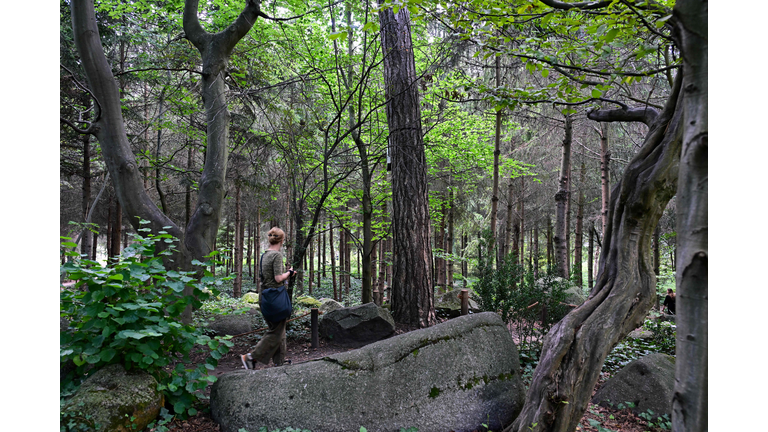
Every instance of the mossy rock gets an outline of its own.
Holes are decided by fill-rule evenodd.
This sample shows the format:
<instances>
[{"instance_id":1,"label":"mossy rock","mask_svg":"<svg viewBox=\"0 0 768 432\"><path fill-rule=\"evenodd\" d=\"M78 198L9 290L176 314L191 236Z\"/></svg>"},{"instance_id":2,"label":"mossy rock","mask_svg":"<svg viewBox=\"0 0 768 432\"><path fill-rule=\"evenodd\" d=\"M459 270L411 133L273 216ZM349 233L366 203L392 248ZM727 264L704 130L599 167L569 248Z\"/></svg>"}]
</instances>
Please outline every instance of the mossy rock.
<instances>
[{"instance_id":1,"label":"mossy rock","mask_svg":"<svg viewBox=\"0 0 768 432\"><path fill-rule=\"evenodd\" d=\"M62 421L79 420L91 430L100 432L113 431L125 432L141 430L157 417L164 402L164 397L157 389L158 383L150 374L139 370L126 371L121 364L113 364L100 369L86 380L72 397L64 403Z\"/></svg>"},{"instance_id":2,"label":"mossy rock","mask_svg":"<svg viewBox=\"0 0 768 432\"><path fill-rule=\"evenodd\" d=\"M242 301L249 303L257 304L259 300L259 297L257 293L252 292L248 292L242 296Z\"/></svg>"},{"instance_id":3,"label":"mossy rock","mask_svg":"<svg viewBox=\"0 0 768 432\"><path fill-rule=\"evenodd\" d=\"M301 296L296 299L296 304L301 307L310 309L313 308L320 308L323 304L318 300L309 296Z\"/></svg>"}]
</instances>

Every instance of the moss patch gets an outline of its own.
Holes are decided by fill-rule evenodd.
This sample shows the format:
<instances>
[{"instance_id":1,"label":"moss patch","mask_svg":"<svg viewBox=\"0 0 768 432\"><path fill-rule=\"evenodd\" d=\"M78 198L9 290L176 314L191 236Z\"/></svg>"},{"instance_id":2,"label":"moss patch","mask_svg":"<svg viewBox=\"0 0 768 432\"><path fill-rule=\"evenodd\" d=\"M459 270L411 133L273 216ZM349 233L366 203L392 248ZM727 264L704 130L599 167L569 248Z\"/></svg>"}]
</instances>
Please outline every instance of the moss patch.
<instances>
[{"instance_id":1,"label":"moss patch","mask_svg":"<svg viewBox=\"0 0 768 432\"><path fill-rule=\"evenodd\" d=\"M432 387L430 391L429 396L431 398L436 398L440 393L440 389L436 387Z\"/></svg>"}]
</instances>

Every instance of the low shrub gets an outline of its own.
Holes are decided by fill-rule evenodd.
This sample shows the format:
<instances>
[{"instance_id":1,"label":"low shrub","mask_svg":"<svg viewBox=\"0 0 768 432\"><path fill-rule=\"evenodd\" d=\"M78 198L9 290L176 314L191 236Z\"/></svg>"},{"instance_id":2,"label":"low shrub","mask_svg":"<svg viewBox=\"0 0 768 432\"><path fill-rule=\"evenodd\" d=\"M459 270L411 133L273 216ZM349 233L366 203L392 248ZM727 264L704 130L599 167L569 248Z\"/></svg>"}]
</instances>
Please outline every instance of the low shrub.
<instances>
[{"instance_id":1,"label":"low shrub","mask_svg":"<svg viewBox=\"0 0 768 432\"><path fill-rule=\"evenodd\" d=\"M60 362L72 360L77 368L62 381L62 396L70 394L88 372L113 363L121 363L127 370L141 369L154 376L159 382L158 390L164 393L166 402L178 416L195 415L197 402L204 397L202 390L217 378L208 375L208 370L213 370L219 360L234 344L226 338L210 338L193 326L181 324L181 316L186 306L201 307L201 301L219 295L216 285L218 280L205 270L212 263L193 261L194 265L202 267L203 278L195 278L195 272L168 270L162 261L173 254L178 240L164 231L154 234L147 228L141 228L143 235L133 235L134 243L125 249L118 260L104 267L92 260L82 259L74 252L67 253L74 259L61 265L61 273L65 278L76 282L73 287L60 290L60 314L70 321L70 330L60 332ZM189 354L196 346L210 351L205 363L194 368L184 366L191 363ZM193 289L193 295L184 295L185 286ZM74 243L64 242L63 247L72 247Z\"/></svg>"}]
</instances>

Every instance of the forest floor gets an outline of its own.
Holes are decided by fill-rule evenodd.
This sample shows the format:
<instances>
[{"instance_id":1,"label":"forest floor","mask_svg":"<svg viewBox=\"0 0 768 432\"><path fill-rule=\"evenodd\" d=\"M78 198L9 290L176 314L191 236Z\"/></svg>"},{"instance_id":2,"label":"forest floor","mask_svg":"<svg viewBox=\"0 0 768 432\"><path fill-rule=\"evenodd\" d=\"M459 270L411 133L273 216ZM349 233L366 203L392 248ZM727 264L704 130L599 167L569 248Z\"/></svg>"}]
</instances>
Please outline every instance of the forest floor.
<instances>
[{"instance_id":1,"label":"forest floor","mask_svg":"<svg viewBox=\"0 0 768 432\"><path fill-rule=\"evenodd\" d=\"M662 429L648 426L646 421L634 414L628 409L619 410L606 408L590 403L585 414L576 430L582 432L661 432ZM287 343L288 354L286 358L291 360L293 365L354 349L328 344L321 340L318 348L312 348L308 339L300 338L295 340L289 339ZM233 339L235 345L231 348L229 353L220 359L216 368L209 373L216 376L220 376L230 372L243 369L239 355L250 351L256 342L250 335ZM176 419L166 425L172 432L219 432L221 427L212 420L208 411L204 410L196 415L185 420ZM191 355L193 362L203 363L208 354L200 353ZM414 330L413 328L397 327L397 335ZM257 363L254 369L259 370L274 366ZM603 373L596 386L595 391L608 377ZM591 425L590 420L598 422L600 428ZM206 391L210 396L210 385ZM515 338L514 329L510 329Z\"/></svg>"}]
</instances>

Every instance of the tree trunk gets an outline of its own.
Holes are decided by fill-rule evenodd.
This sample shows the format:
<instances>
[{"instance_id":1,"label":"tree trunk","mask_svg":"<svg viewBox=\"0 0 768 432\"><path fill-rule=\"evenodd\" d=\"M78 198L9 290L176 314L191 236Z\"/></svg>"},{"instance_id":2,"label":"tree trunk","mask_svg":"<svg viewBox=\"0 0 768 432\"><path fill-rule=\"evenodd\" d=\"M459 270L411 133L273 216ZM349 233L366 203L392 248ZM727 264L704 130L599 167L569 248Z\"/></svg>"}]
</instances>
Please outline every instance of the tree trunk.
<instances>
[{"instance_id":1,"label":"tree trunk","mask_svg":"<svg viewBox=\"0 0 768 432\"><path fill-rule=\"evenodd\" d=\"M445 254L446 250L445 234L446 228L446 206L443 202L441 206L440 220L435 237L435 248ZM438 257L435 259L436 287L438 292L443 294L446 290L445 259ZM441 198L445 198L444 194Z\"/></svg>"},{"instance_id":2,"label":"tree trunk","mask_svg":"<svg viewBox=\"0 0 768 432\"><path fill-rule=\"evenodd\" d=\"M462 269L463 287L466 288L467 286L468 269L468 265L467 258L468 260L467 251L468 235L465 230L462 237Z\"/></svg>"},{"instance_id":3,"label":"tree trunk","mask_svg":"<svg viewBox=\"0 0 768 432\"><path fill-rule=\"evenodd\" d=\"M427 328L435 323L434 298L431 280L432 268L432 253L430 245L430 224L428 202L427 168L421 123L421 117L408 8L401 8L396 15L390 7L379 11L382 43L384 55L383 64L392 171L392 200L393 204L392 227L394 248L393 253L392 314L395 322Z\"/></svg>"},{"instance_id":4,"label":"tree trunk","mask_svg":"<svg viewBox=\"0 0 768 432\"><path fill-rule=\"evenodd\" d=\"M614 346L632 330L640 325L653 303L655 277L652 270L650 256L650 242L653 231L667 203L675 193L681 142L682 97L678 97L682 80L678 79L664 111L651 122L650 129L640 150L627 166L622 180L616 185L611 196L609 223L604 237L597 283L585 303L573 310L550 330L545 339L539 363L534 373L522 412L507 430L516 432L531 431L565 432L574 430L587 407L604 361ZM624 120L618 114L613 121Z\"/></svg>"},{"instance_id":5,"label":"tree trunk","mask_svg":"<svg viewBox=\"0 0 768 432\"><path fill-rule=\"evenodd\" d=\"M547 215L547 272L550 272L552 268L553 254L553 238L551 217Z\"/></svg>"},{"instance_id":6,"label":"tree trunk","mask_svg":"<svg viewBox=\"0 0 768 432\"><path fill-rule=\"evenodd\" d=\"M162 123L165 113L165 106L164 102L165 96L165 87L161 92L159 102L158 126L155 153L156 164L155 175L155 185L161 205L163 213L168 214L169 210L165 194L161 186L161 177L160 166L162 143Z\"/></svg>"},{"instance_id":7,"label":"tree trunk","mask_svg":"<svg viewBox=\"0 0 768 432\"><path fill-rule=\"evenodd\" d=\"M538 222L537 220L534 226L533 241L533 252L534 256L533 263L533 270L534 280L538 280L539 276L539 259L540 255L539 250L539 239Z\"/></svg>"},{"instance_id":8,"label":"tree trunk","mask_svg":"<svg viewBox=\"0 0 768 432\"><path fill-rule=\"evenodd\" d=\"M683 106L684 118L683 142L678 189L676 227L677 235L677 324L675 389L673 399L672 430L678 432L708 431L708 425L708 4L686 0L679 0L674 6L676 37L684 59L683 75L685 95Z\"/></svg>"},{"instance_id":9,"label":"tree trunk","mask_svg":"<svg viewBox=\"0 0 768 432\"><path fill-rule=\"evenodd\" d=\"M501 126L502 122L501 111L497 110L495 116L494 156L493 175L493 184L491 204L491 214L490 218L491 242L488 249L489 253L489 257L493 256L493 252L496 242L496 231L498 204L499 174L501 131ZM496 88L500 87L501 83L500 64L500 56L495 56L495 68Z\"/></svg>"},{"instance_id":10,"label":"tree trunk","mask_svg":"<svg viewBox=\"0 0 768 432\"><path fill-rule=\"evenodd\" d=\"M602 231L604 236L606 232L608 221L608 214L610 194L610 190L609 186L610 182L610 172L609 168L610 164L610 152L608 146L607 131L608 129L606 124L601 123L601 135L600 139L601 149L601 161L600 165L601 175L601 201Z\"/></svg>"},{"instance_id":11,"label":"tree trunk","mask_svg":"<svg viewBox=\"0 0 768 432\"><path fill-rule=\"evenodd\" d=\"M585 199L584 195L585 165L582 161L581 166L579 191L577 205L577 211L575 233L575 242L574 251L575 255L574 268L574 276L579 287L583 287L582 266L583 259L582 255L583 243L583 225L584 203Z\"/></svg>"},{"instance_id":12,"label":"tree trunk","mask_svg":"<svg viewBox=\"0 0 768 432\"><path fill-rule=\"evenodd\" d=\"M347 307L351 306L352 301L350 297L351 275L351 268L352 270L351 261L351 231L347 229L344 229L344 236L345 264L346 268L345 277L345 285L346 305ZM347 211L349 214L349 210L347 207Z\"/></svg>"},{"instance_id":13,"label":"tree trunk","mask_svg":"<svg viewBox=\"0 0 768 432\"><path fill-rule=\"evenodd\" d=\"M555 252L555 263L557 275L566 279L568 278L568 260L566 240L566 221L567 205L569 193L568 188L568 176L570 164L572 132L572 121L570 116L566 116L565 121L565 137L563 141L559 185L559 189L555 196L556 206L556 220L554 240Z\"/></svg>"},{"instance_id":14,"label":"tree trunk","mask_svg":"<svg viewBox=\"0 0 768 432\"><path fill-rule=\"evenodd\" d=\"M454 235L454 217L453 200L454 196L453 189L449 189L448 219L448 229L446 237L446 252L449 257L447 261L446 277L447 291L453 290L454 279L453 275L454 269L453 253Z\"/></svg>"},{"instance_id":15,"label":"tree trunk","mask_svg":"<svg viewBox=\"0 0 768 432\"><path fill-rule=\"evenodd\" d=\"M315 259L314 254L314 249L310 242L309 253L309 258L308 256L309 261L308 268L308 295L312 296L314 277L314 263Z\"/></svg>"},{"instance_id":16,"label":"tree trunk","mask_svg":"<svg viewBox=\"0 0 768 432\"><path fill-rule=\"evenodd\" d=\"M252 267L253 269L252 262L252 237L253 229L251 221L249 217L248 226L248 239L246 243L247 256L246 257L246 263L248 270L249 278L253 276Z\"/></svg>"},{"instance_id":17,"label":"tree trunk","mask_svg":"<svg viewBox=\"0 0 768 432\"><path fill-rule=\"evenodd\" d=\"M254 235L254 250L255 248L254 263L255 270L254 273L254 282L256 286L256 290L260 295L261 291L260 267L261 251L260 233L261 225L261 214L260 209L256 209L257 217L256 227Z\"/></svg>"},{"instance_id":18,"label":"tree trunk","mask_svg":"<svg viewBox=\"0 0 768 432\"><path fill-rule=\"evenodd\" d=\"M111 239L110 243L111 247L109 257L116 261L121 251L120 243L121 244L122 213L122 207L119 200L115 202L114 222L112 223Z\"/></svg>"},{"instance_id":19,"label":"tree trunk","mask_svg":"<svg viewBox=\"0 0 768 432\"><path fill-rule=\"evenodd\" d=\"M510 176L508 184L507 199L507 214L505 235L504 242L505 246L510 253L516 254L516 249L512 243L513 239L512 232L513 234L514 203L514 199L513 178L514 177Z\"/></svg>"},{"instance_id":20,"label":"tree trunk","mask_svg":"<svg viewBox=\"0 0 768 432\"><path fill-rule=\"evenodd\" d=\"M333 290L333 299L339 302L340 298L337 291L336 264L334 246L333 228L332 223L329 223L329 242L330 248L331 270L331 275Z\"/></svg>"},{"instance_id":21,"label":"tree trunk","mask_svg":"<svg viewBox=\"0 0 768 432\"><path fill-rule=\"evenodd\" d=\"M593 280L593 271L594 249L594 222L590 222L589 236L588 243L589 243L588 250L588 287L590 290L594 287Z\"/></svg>"},{"instance_id":22,"label":"tree trunk","mask_svg":"<svg viewBox=\"0 0 768 432\"><path fill-rule=\"evenodd\" d=\"M238 181L236 181L235 202L235 221L234 244L234 272L236 273L233 285L233 294L234 298L240 298L242 295L242 283L243 252L244 224L241 215L241 187Z\"/></svg>"},{"instance_id":23,"label":"tree trunk","mask_svg":"<svg viewBox=\"0 0 768 432\"><path fill-rule=\"evenodd\" d=\"M175 256L170 257L178 268L191 269L191 259L203 260L213 249L222 206L228 151L228 133L229 115L226 102L223 70L229 55L236 44L249 30L260 14L260 2L248 0L241 14L226 30L215 34L206 33L198 21L198 0L187 0L184 7L183 24L186 38L192 42L201 54L203 62L202 73L202 89L207 121L207 140L205 164L199 184L198 204L184 233L178 226L159 210L145 190L142 176L126 134L119 91L102 47L92 0L71 1L73 35L76 47L91 90L99 104L99 116L94 122L93 131L101 145L103 157L113 181L118 199L125 210L134 229L140 228L139 219L149 221L149 227L154 233L164 230L183 241ZM191 323L191 308L187 308L182 317L183 322ZM193 289L187 286L183 294L192 295Z\"/></svg>"},{"instance_id":24,"label":"tree trunk","mask_svg":"<svg viewBox=\"0 0 768 432\"><path fill-rule=\"evenodd\" d=\"M338 230L339 232L338 246L339 256L339 297L336 301L341 301L344 291L344 287L346 280L344 273L346 270L346 266L345 259L346 261L345 234L345 230L341 225Z\"/></svg>"},{"instance_id":25,"label":"tree trunk","mask_svg":"<svg viewBox=\"0 0 768 432\"><path fill-rule=\"evenodd\" d=\"M82 218L85 223L89 222L88 218L88 214L90 206L91 191L90 146L90 137L89 133L82 136L83 150L83 156L82 175L83 179L82 190ZM81 254L95 260L95 258L90 256L90 250L92 246L91 241L92 232L88 229L84 228L81 242ZM90 113L86 113L84 117L85 121L89 119Z\"/></svg>"},{"instance_id":26,"label":"tree trunk","mask_svg":"<svg viewBox=\"0 0 768 432\"><path fill-rule=\"evenodd\" d=\"M327 278L327 271L326 273L327 268L326 263L327 263L326 258L326 243L328 235L326 231L325 230L322 234L322 246L321 250L322 254L321 260L322 264L322 278Z\"/></svg>"},{"instance_id":27,"label":"tree trunk","mask_svg":"<svg viewBox=\"0 0 768 432\"><path fill-rule=\"evenodd\" d=\"M525 177L520 177L520 193L521 199L518 200L519 208L519 229L520 235L519 242L520 248L519 252L520 256L520 262L521 266L524 262L525 228Z\"/></svg>"}]
</instances>

